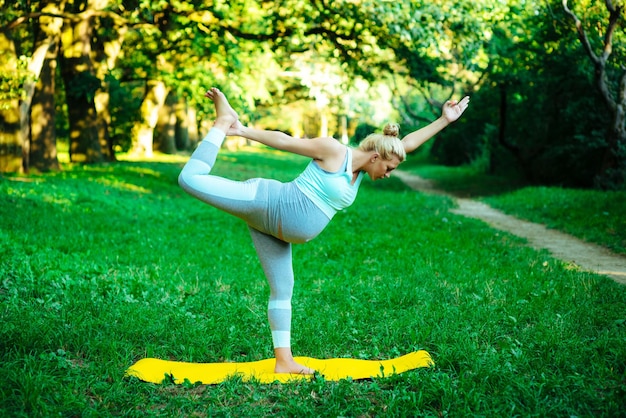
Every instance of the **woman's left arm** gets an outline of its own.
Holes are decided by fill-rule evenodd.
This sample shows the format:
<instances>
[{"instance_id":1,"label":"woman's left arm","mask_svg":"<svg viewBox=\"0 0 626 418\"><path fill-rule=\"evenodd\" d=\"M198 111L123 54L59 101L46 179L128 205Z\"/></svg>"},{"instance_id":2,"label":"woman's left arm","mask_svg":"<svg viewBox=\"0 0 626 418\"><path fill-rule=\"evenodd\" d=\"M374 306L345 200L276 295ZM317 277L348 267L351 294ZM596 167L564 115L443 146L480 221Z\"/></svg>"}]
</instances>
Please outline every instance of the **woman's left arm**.
<instances>
[{"instance_id":1,"label":"woman's left arm","mask_svg":"<svg viewBox=\"0 0 626 418\"><path fill-rule=\"evenodd\" d=\"M227 133L229 136L234 135L243 137L263 144L279 150L293 153L312 158L316 160L323 161L333 158L340 154L342 158L345 153L345 146L341 145L336 139L324 137L311 139L295 138L279 131L274 131L251 128L243 125L238 121L231 126Z\"/></svg>"},{"instance_id":2,"label":"woman's left arm","mask_svg":"<svg viewBox=\"0 0 626 418\"><path fill-rule=\"evenodd\" d=\"M460 117L467 108L469 104L469 96L466 96L458 102L450 100L445 103L442 109L442 114L438 119L426 126L405 136L402 140L402 142L406 152L409 153L413 151L426 142L450 124L460 118Z\"/></svg>"}]
</instances>

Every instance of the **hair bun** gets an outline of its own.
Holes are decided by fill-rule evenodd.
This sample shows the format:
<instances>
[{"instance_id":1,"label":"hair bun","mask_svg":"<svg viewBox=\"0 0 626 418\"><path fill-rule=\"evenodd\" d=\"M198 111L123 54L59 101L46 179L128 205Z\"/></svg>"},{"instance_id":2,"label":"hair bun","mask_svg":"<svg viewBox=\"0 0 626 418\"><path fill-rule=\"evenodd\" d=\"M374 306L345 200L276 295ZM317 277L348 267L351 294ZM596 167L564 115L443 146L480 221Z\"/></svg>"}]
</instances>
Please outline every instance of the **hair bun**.
<instances>
[{"instance_id":1,"label":"hair bun","mask_svg":"<svg viewBox=\"0 0 626 418\"><path fill-rule=\"evenodd\" d=\"M387 124L384 128L382 133L386 136L390 136L397 137L399 136L399 125L397 124Z\"/></svg>"}]
</instances>

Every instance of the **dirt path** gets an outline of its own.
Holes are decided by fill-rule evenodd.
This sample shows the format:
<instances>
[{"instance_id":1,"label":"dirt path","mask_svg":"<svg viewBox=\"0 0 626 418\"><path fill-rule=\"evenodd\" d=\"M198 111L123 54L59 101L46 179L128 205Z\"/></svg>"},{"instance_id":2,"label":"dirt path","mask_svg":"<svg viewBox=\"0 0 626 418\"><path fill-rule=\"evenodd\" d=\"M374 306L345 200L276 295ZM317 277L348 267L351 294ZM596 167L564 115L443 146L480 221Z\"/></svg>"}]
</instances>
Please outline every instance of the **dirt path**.
<instances>
[{"instance_id":1,"label":"dirt path","mask_svg":"<svg viewBox=\"0 0 626 418\"><path fill-rule=\"evenodd\" d=\"M626 257L611 252L603 247L582 241L572 236L555 230L549 229L542 225L521 220L498 211L479 201L455 197L435 188L432 183L417 176L396 170L395 175L414 190L449 196L457 202L458 208L452 210L453 213L482 220L494 228L505 231L528 240L529 244L535 248L546 249L551 252L554 257L566 262L577 265L581 269L608 276L620 283L626 284Z\"/></svg>"}]
</instances>

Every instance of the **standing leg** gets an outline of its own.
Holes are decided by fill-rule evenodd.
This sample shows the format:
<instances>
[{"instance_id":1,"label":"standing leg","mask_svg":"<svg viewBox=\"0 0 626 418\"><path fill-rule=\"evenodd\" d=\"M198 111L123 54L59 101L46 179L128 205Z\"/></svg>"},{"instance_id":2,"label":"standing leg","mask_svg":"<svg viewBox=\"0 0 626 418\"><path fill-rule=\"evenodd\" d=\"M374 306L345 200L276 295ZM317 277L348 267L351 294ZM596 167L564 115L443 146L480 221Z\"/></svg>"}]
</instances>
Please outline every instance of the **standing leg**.
<instances>
[{"instance_id":1,"label":"standing leg","mask_svg":"<svg viewBox=\"0 0 626 418\"><path fill-rule=\"evenodd\" d=\"M249 229L260 261L270 287L270 296L268 306L268 315L276 359L275 373L313 374L314 370L296 363L292 355L290 338L291 334L291 320L292 312L291 305L294 283L291 244L258 231L250 227Z\"/></svg>"}]
</instances>

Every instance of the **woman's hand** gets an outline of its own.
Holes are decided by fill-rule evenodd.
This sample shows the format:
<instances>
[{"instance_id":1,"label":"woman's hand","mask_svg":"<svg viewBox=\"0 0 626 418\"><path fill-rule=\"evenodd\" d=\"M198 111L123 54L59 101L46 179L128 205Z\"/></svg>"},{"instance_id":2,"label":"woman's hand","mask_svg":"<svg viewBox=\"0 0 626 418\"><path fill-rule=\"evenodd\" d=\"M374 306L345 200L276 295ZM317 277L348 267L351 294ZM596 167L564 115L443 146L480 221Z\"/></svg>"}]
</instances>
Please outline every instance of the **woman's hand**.
<instances>
[{"instance_id":1,"label":"woman's hand","mask_svg":"<svg viewBox=\"0 0 626 418\"><path fill-rule=\"evenodd\" d=\"M407 153L412 152L439 132L460 117L467 108L469 103L469 95L458 101L450 100L445 103L442 108L442 116L433 122L426 126L405 136L402 140L403 145Z\"/></svg>"},{"instance_id":2,"label":"woman's hand","mask_svg":"<svg viewBox=\"0 0 626 418\"><path fill-rule=\"evenodd\" d=\"M450 100L445 103L442 109L442 116L450 123L455 121L460 118L460 117L467 108L470 100L469 96L465 96L464 98L457 102L457 101Z\"/></svg>"}]
</instances>

